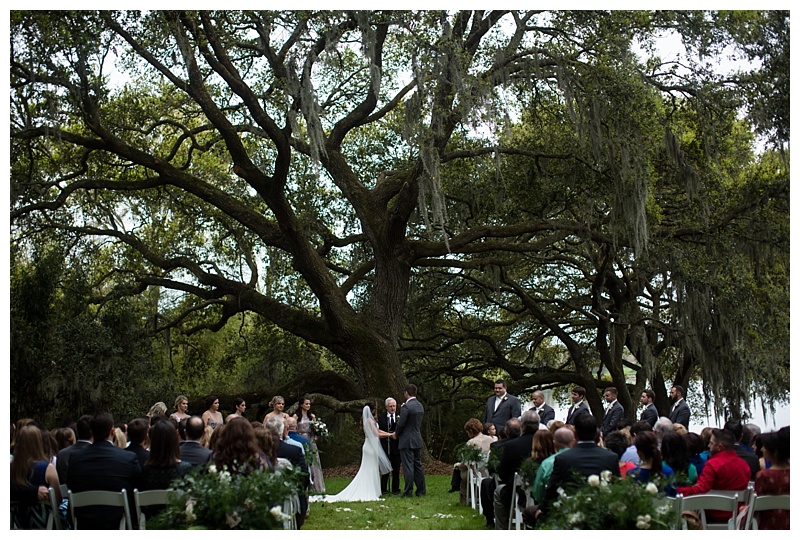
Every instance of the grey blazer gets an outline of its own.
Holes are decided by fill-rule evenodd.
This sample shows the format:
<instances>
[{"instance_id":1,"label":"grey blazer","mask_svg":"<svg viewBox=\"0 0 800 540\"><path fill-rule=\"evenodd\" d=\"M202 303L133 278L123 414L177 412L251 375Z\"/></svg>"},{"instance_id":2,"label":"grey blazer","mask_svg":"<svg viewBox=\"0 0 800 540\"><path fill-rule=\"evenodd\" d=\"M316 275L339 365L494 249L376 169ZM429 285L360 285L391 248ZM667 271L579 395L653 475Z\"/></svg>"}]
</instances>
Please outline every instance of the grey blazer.
<instances>
[{"instance_id":1,"label":"grey blazer","mask_svg":"<svg viewBox=\"0 0 800 540\"><path fill-rule=\"evenodd\" d=\"M398 449L415 449L423 447L423 441L420 430L424 409L420 402L416 398L407 400L400 410L400 415L395 429L399 442Z\"/></svg>"}]
</instances>

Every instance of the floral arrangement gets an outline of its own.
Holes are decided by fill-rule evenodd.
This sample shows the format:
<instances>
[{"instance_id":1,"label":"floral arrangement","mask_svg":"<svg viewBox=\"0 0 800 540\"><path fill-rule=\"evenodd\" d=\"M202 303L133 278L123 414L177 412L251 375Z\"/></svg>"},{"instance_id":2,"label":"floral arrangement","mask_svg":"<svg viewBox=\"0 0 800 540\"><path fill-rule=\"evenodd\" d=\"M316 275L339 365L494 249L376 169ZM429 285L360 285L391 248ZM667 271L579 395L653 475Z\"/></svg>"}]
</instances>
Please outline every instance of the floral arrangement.
<instances>
[{"instance_id":1,"label":"floral arrangement","mask_svg":"<svg viewBox=\"0 0 800 540\"><path fill-rule=\"evenodd\" d=\"M551 505L544 518L538 524L537 528L554 529L626 530L643 529L680 529L680 520L671 503L653 482L646 484L631 479L612 476L611 471L605 471L600 475L591 475L580 488L568 497L559 487L559 498Z\"/></svg>"},{"instance_id":2,"label":"floral arrangement","mask_svg":"<svg viewBox=\"0 0 800 540\"><path fill-rule=\"evenodd\" d=\"M485 464L489 456L478 447L474 445L463 443L457 446L456 453L458 460L462 463L472 463Z\"/></svg>"},{"instance_id":3,"label":"floral arrangement","mask_svg":"<svg viewBox=\"0 0 800 540\"><path fill-rule=\"evenodd\" d=\"M327 426L324 421L317 417L311 420L310 425L311 432L318 438L322 439L326 438L330 436Z\"/></svg>"},{"instance_id":4,"label":"floral arrangement","mask_svg":"<svg viewBox=\"0 0 800 540\"><path fill-rule=\"evenodd\" d=\"M289 467L280 471L272 472L267 469L260 469L247 474L233 474L225 467L219 471L213 464L206 468L194 468L185 477L174 480L171 487L174 491L165 509L147 522L148 529L191 529L244 530L283 529L285 521L292 518L281 510L285 500L299 491L297 475L303 472Z\"/></svg>"},{"instance_id":5,"label":"floral arrangement","mask_svg":"<svg viewBox=\"0 0 800 540\"><path fill-rule=\"evenodd\" d=\"M528 486L532 486L535 480L536 475L538 470L540 466L539 462L530 457L522 462L520 466L519 473L522 478L524 483Z\"/></svg>"}]
</instances>

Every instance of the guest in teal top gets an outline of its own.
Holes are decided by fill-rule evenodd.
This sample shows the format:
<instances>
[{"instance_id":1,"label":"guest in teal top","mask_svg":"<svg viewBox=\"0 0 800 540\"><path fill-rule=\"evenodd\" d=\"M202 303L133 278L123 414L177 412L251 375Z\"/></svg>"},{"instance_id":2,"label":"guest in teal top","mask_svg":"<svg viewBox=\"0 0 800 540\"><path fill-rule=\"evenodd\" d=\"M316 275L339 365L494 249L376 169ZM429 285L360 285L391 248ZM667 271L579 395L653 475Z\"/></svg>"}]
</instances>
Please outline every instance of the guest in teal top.
<instances>
[{"instance_id":1,"label":"guest in teal top","mask_svg":"<svg viewBox=\"0 0 800 540\"><path fill-rule=\"evenodd\" d=\"M540 502L544 500L546 488L553 470L555 457L562 452L571 448L575 442L573 430L563 427L556 430L553 436L556 453L543 460L537 471L531 491L534 502Z\"/></svg>"}]
</instances>

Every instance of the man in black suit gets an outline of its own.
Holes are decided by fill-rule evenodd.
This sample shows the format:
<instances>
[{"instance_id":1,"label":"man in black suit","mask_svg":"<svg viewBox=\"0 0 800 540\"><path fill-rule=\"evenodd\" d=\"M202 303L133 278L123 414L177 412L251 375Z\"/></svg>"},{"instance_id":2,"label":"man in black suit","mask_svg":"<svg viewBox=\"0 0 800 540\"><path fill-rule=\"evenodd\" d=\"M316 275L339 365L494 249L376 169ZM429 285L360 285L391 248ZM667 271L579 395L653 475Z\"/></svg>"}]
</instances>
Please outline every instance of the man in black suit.
<instances>
[{"instance_id":1,"label":"man in black suit","mask_svg":"<svg viewBox=\"0 0 800 540\"><path fill-rule=\"evenodd\" d=\"M142 469L149 458L150 452L145 447L149 440L150 421L146 418L136 418L129 423L128 428L128 436L129 444L126 450L135 453L137 458Z\"/></svg>"},{"instance_id":2,"label":"man in black suit","mask_svg":"<svg viewBox=\"0 0 800 540\"><path fill-rule=\"evenodd\" d=\"M617 429L617 423L623 417L624 409L621 404L617 401L617 389L614 387L608 387L604 392L604 398L607 404L603 421L601 425L601 432L603 436Z\"/></svg>"},{"instance_id":3,"label":"man in black suit","mask_svg":"<svg viewBox=\"0 0 800 540\"><path fill-rule=\"evenodd\" d=\"M546 427L550 421L555 420L555 411L550 405L546 404L543 392L538 390L533 392L532 397L534 407L530 410L535 410L540 418L540 424Z\"/></svg>"},{"instance_id":4,"label":"man in black suit","mask_svg":"<svg viewBox=\"0 0 800 540\"><path fill-rule=\"evenodd\" d=\"M141 471L136 455L112 444L114 433L114 425L113 416L106 412L101 412L92 417L90 424L93 440L92 445L71 456L67 476L67 482L69 489L76 493L98 490L120 492L123 488L127 491L130 507L134 509L133 490L139 486ZM95 529L113 530L118 529L123 515L122 508L95 506L74 509L79 529Z\"/></svg>"},{"instance_id":5,"label":"man in black suit","mask_svg":"<svg viewBox=\"0 0 800 540\"><path fill-rule=\"evenodd\" d=\"M92 434L90 425L91 415L83 415L77 422L75 426L76 437L77 439L76 443L61 450L57 453L56 468L60 484L67 484L67 476L70 457L76 452L78 452L92 445ZM66 496L66 493L62 495Z\"/></svg>"},{"instance_id":6,"label":"man in black suit","mask_svg":"<svg viewBox=\"0 0 800 540\"><path fill-rule=\"evenodd\" d=\"M397 439L392 437L380 438L380 443L392 466L392 472L381 475L381 491L383 495L389 492L395 495L401 495L400 482L400 456ZM387 412L378 416L379 429L389 433L394 433L399 417L396 410L397 404L394 398L388 397L385 401L385 405ZM389 481L391 476L391 485Z\"/></svg>"},{"instance_id":7,"label":"man in black suit","mask_svg":"<svg viewBox=\"0 0 800 540\"><path fill-rule=\"evenodd\" d=\"M404 394L405 402L402 407L395 431L394 436L398 441L398 447L404 475L404 484L403 497L411 497L415 487L415 495L419 497L426 495L426 483L421 458L423 443L421 432L421 427L424 410L423 405L416 399L417 391L416 385L410 383L405 387Z\"/></svg>"},{"instance_id":8,"label":"man in black suit","mask_svg":"<svg viewBox=\"0 0 800 540\"><path fill-rule=\"evenodd\" d=\"M181 460L189 462L193 466L203 466L210 462L212 451L204 446L199 442L202 437L204 430L204 423L201 417L196 415L186 419L185 424L186 441L183 442L180 447Z\"/></svg>"},{"instance_id":9,"label":"man in black suit","mask_svg":"<svg viewBox=\"0 0 800 540\"><path fill-rule=\"evenodd\" d=\"M645 421L649 423L652 429L659 417L658 412L654 404L655 394L653 390L649 389L644 389L640 399L641 403L645 408L640 417L640 421Z\"/></svg>"},{"instance_id":10,"label":"man in black suit","mask_svg":"<svg viewBox=\"0 0 800 540\"><path fill-rule=\"evenodd\" d=\"M490 449L487 464L488 472L492 475L497 474L496 466L498 466L503 454L505 446L521 435L521 424L520 420L516 418L511 418L506 424L505 429L506 437L490 444ZM486 527L489 529L495 529L494 495L496 484L494 476L490 476L481 480L480 492L479 494L483 513L486 519Z\"/></svg>"},{"instance_id":11,"label":"man in black suit","mask_svg":"<svg viewBox=\"0 0 800 540\"><path fill-rule=\"evenodd\" d=\"M522 434L504 445L497 472L499 485L496 486L493 500L494 508L495 528L501 530L507 530L513 490L514 474L518 472L523 461L531 456L531 452L534 435L539 428L539 415L533 410L528 410L521 416L521 424Z\"/></svg>"},{"instance_id":12,"label":"man in black suit","mask_svg":"<svg viewBox=\"0 0 800 540\"><path fill-rule=\"evenodd\" d=\"M265 420L264 427L279 436L278 457L286 459L296 468L302 470L305 474L301 480L302 484L299 486L301 490L299 494L300 506L299 512L295 515L298 529L303 525L308 511L308 497L306 491L308 486L309 470L302 448L288 443L285 440L287 432L283 418L279 416L273 416Z\"/></svg>"},{"instance_id":13,"label":"man in black suit","mask_svg":"<svg viewBox=\"0 0 800 540\"><path fill-rule=\"evenodd\" d=\"M674 385L670 391L670 397L673 402L673 406L669 415L669 419L674 423L681 423L688 431L691 412L684 398L684 388L678 385Z\"/></svg>"},{"instance_id":14,"label":"man in black suit","mask_svg":"<svg viewBox=\"0 0 800 540\"><path fill-rule=\"evenodd\" d=\"M586 392L585 387L577 386L572 389L571 398L574 404L569 408L565 424L574 425L576 418L582 415L587 414L592 415L588 405L584 400Z\"/></svg>"},{"instance_id":15,"label":"man in black suit","mask_svg":"<svg viewBox=\"0 0 800 540\"><path fill-rule=\"evenodd\" d=\"M595 442L597 435L597 422L592 414L581 414L575 420L575 428L578 441L574 447L556 456L550 479L545 494L545 506L556 500L558 487L563 487L568 494L569 488L575 486L574 471L585 479L594 474L598 475L607 469L613 476L620 476L619 465L619 458L617 454L599 446Z\"/></svg>"},{"instance_id":16,"label":"man in black suit","mask_svg":"<svg viewBox=\"0 0 800 540\"><path fill-rule=\"evenodd\" d=\"M494 395L487 400L484 423L490 422L494 424L498 434L510 418L519 418L521 415L521 405L518 398L512 395L507 393L507 386L505 381L501 380L497 380L494 384Z\"/></svg>"}]
</instances>

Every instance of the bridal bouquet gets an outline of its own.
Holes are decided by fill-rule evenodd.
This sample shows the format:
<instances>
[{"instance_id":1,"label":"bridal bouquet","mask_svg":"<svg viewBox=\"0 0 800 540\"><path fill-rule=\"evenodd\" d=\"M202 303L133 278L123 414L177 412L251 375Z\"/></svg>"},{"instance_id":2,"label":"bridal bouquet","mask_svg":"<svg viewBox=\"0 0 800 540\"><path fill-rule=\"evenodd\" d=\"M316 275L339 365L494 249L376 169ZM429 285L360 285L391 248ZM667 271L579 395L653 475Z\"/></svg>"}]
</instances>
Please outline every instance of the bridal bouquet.
<instances>
[{"instance_id":1,"label":"bridal bouquet","mask_svg":"<svg viewBox=\"0 0 800 540\"><path fill-rule=\"evenodd\" d=\"M322 439L327 438L330 434L328 430L327 426L322 420L318 418L314 418L310 423L310 428L313 434L318 438Z\"/></svg>"}]
</instances>

